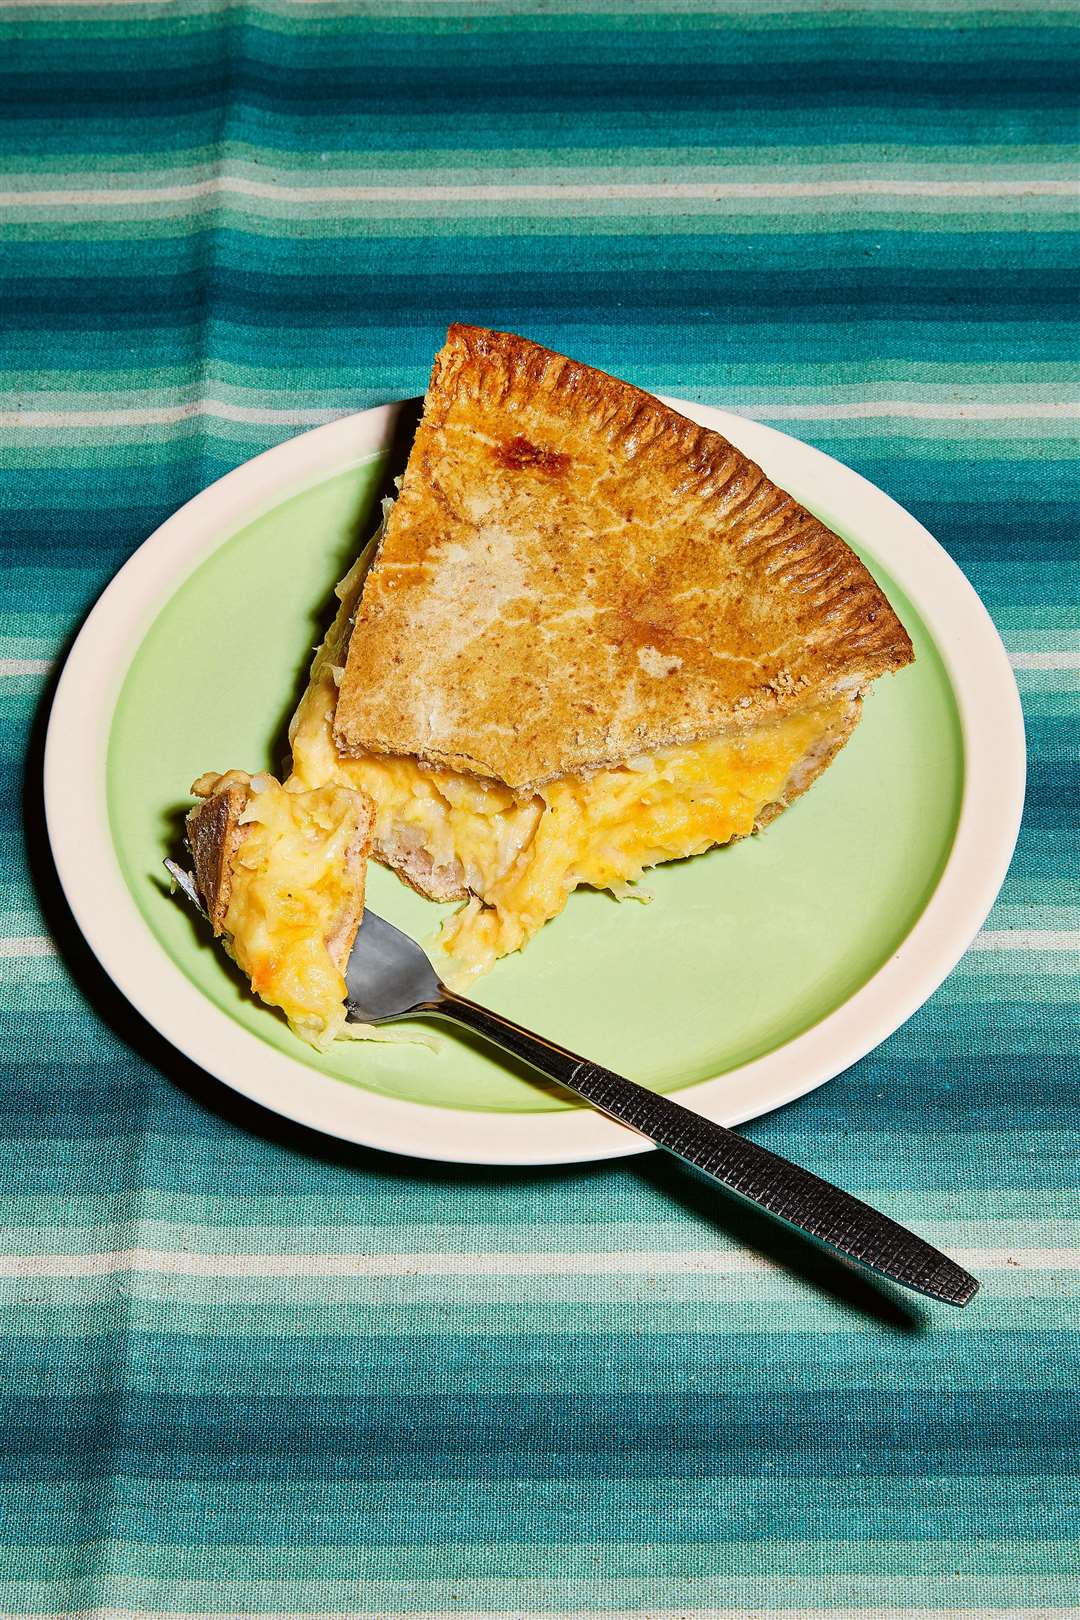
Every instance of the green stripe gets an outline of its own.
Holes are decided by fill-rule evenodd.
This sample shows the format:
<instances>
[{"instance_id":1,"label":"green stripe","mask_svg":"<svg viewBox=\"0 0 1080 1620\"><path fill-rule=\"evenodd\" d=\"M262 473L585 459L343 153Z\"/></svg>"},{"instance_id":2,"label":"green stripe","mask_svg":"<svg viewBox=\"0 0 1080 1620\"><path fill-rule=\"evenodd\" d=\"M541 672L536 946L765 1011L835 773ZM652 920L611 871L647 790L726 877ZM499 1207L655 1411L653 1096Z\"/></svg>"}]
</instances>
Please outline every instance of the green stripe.
<instances>
[{"instance_id":1,"label":"green stripe","mask_svg":"<svg viewBox=\"0 0 1080 1620\"><path fill-rule=\"evenodd\" d=\"M328 184L416 183L437 169L440 184L489 184L495 175L532 184L582 181L584 174L622 184L641 183L673 170L686 182L714 178L760 180L870 177L1010 180L1072 172L1076 156L1072 144L980 144L977 149L905 142L885 148L867 142L714 147L667 145L588 147L565 142L552 152L524 146L468 148L426 147L416 142L407 147L371 148L344 129L345 145L315 150L224 139L219 143L179 151L169 147L139 151L137 166L129 166L110 154L83 150L69 168L50 151L18 152L0 149L0 170L6 186L33 190L61 178L86 185L162 184L219 166L266 180L279 173ZM798 165L785 173L783 164Z\"/></svg>"},{"instance_id":2,"label":"green stripe","mask_svg":"<svg viewBox=\"0 0 1080 1620\"><path fill-rule=\"evenodd\" d=\"M466 1612L476 1620L502 1620L514 1612L580 1615L583 1608L601 1615L613 1605L650 1620L650 1609L715 1608L716 1580L723 1579L724 1608L811 1609L830 1606L895 1608L897 1578L903 1579L903 1601L915 1617L920 1609L953 1607L960 1582L971 1606L1007 1610L1025 1607L1034 1581L1042 1602L1059 1605L1066 1616L1074 1594L1077 1569L1052 1545L1043 1555L1038 1543L1030 1543L1013 1575L972 1573L965 1558L944 1560L952 1567L928 1575L910 1550L905 1560L869 1575L850 1571L841 1563L832 1573L819 1576L730 1576L722 1565L706 1578L680 1575L667 1579L568 1579L557 1574L489 1581L446 1572L431 1580L383 1581L339 1576L326 1580L294 1578L286 1565L267 1581L245 1573L262 1560L256 1550L244 1548L227 1574L212 1566L204 1577L190 1582L170 1572L161 1579L119 1573L109 1579L119 1605L179 1616L226 1612L250 1618L264 1613L350 1617L445 1613ZM49 1613L50 1586L32 1577L19 1585L16 1614ZM288 1593L288 1610L274 1609L283 1589ZM100 1591L100 1581L94 1579L75 1592ZM584 1542L579 1556L589 1563L592 1547ZM133 1562L144 1551L139 1544L132 1549ZM530 1544L521 1544L521 1556L528 1558ZM456 1571L459 1552L449 1564ZM110 1556L120 1550L110 1543Z\"/></svg>"}]
</instances>

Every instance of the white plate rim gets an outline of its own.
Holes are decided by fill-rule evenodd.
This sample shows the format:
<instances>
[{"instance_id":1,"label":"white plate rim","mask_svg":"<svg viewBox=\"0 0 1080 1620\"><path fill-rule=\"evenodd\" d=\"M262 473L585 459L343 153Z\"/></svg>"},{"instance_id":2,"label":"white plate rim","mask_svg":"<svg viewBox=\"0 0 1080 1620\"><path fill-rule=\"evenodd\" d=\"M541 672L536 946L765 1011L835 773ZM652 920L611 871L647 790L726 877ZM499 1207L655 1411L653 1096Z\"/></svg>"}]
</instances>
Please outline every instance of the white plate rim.
<instances>
[{"instance_id":1,"label":"white plate rim","mask_svg":"<svg viewBox=\"0 0 1080 1620\"><path fill-rule=\"evenodd\" d=\"M264 511L385 448L404 401L356 413L299 435L245 462L191 499L144 542L106 587L69 651L55 693L46 737L44 779L47 828L58 876L76 921L105 971L136 1009L181 1053L232 1089L288 1119L343 1140L412 1157L462 1163L532 1165L584 1162L648 1152L653 1145L591 1110L522 1114L437 1108L350 1086L280 1052L229 1018L191 983L146 926L122 876L113 846L106 802L106 757L113 712L127 670L150 625L174 592L209 555ZM910 1018L952 970L983 923L1004 879L1018 836L1026 779L1024 724L1015 678L997 630L971 583L928 531L885 492L829 455L775 428L705 405L674 398L668 401L693 420L722 433L764 466L775 480L850 532L874 534L872 553L913 600L943 658L959 712L964 748L964 781L954 845L930 901L897 951L862 987L819 1023L752 1063L678 1091L679 1100L720 1124L737 1125L806 1094L866 1055Z\"/></svg>"}]
</instances>

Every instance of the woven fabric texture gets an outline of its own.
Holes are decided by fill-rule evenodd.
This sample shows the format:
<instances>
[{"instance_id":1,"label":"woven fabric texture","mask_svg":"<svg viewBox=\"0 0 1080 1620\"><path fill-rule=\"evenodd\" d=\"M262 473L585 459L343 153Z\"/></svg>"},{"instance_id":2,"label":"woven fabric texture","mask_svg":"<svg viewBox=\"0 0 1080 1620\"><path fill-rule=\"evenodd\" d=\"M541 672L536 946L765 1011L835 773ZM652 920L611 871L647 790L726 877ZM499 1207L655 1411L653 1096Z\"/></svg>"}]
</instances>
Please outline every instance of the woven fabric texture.
<instances>
[{"instance_id":1,"label":"woven fabric texture","mask_svg":"<svg viewBox=\"0 0 1080 1620\"><path fill-rule=\"evenodd\" d=\"M535 0L0 1L2 487L0 925L0 1617L558 1617L582 1620L893 1620L1080 1616L1080 1072L1080 550L1075 315L1079 13L1064 0ZM886 488L936 534L982 593L1011 653L1027 714L1031 785L1017 856L999 902L972 949L931 1002L883 1047L822 1090L748 1127L748 1133L911 1224L979 1272L984 1290L968 1311L891 1306L700 1191L660 1158L542 1173L441 1169L319 1142L257 1114L176 1062L108 988L64 916L44 848L40 784L42 724L56 662L101 587L162 518L228 468L316 422L419 389L450 319L512 328L648 386L762 417L821 446Z\"/></svg>"}]
</instances>

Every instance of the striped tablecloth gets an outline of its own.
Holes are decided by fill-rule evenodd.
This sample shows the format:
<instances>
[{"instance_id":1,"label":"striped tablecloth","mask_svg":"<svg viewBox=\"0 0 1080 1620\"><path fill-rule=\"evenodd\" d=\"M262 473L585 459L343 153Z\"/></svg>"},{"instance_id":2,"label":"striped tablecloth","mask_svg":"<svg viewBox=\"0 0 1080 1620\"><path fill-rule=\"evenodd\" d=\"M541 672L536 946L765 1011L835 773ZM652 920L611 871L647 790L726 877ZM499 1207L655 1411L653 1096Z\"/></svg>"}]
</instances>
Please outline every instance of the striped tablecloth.
<instances>
[{"instance_id":1,"label":"striped tablecloth","mask_svg":"<svg viewBox=\"0 0 1080 1620\"><path fill-rule=\"evenodd\" d=\"M1078 790L1080 645L1074 245L1078 11L1066 0L585 0L271 0L251 6L212 0L0 0L3 262L2 906L0 1615L295 1616L862 1617L1079 1615L1080 1251ZM1007 640L1024 696L1031 751L1030 797L1017 857L999 904L962 965L910 1025L827 1089L750 1126L751 1134L907 1220L980 1272L984 1293L968 1311L891 1316L762 1257L763 1230L714 1209L663 1162L530 1173L443 1170L302 1138L180 1068L107 989L65 921L44 854L38 774L48 674L98 590L159 520L224 470L305 426L419 387L451 317L511 327L634 379L778 422L862 470L925 520L975 582ZM20 834L20 763L28 757L27 851Z\"/></svg>"}]
</instances>

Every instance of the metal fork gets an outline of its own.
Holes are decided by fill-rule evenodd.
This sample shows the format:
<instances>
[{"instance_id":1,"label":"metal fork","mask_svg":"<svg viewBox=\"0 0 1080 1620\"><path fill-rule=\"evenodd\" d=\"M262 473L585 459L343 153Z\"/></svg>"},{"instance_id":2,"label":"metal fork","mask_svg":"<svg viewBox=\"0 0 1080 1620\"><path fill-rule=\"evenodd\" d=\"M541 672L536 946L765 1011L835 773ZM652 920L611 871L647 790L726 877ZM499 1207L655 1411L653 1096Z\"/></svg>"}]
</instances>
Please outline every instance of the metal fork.
<instances>
[{"instance_id":1,"label":"metal fork","mask_svg":"<svg viewBox=\"0 0 1080 1620\"><path fill-rule=\"evenodd\" d=\"M477 1033L711 1178L727 1191L848 1258L916 1292L955 1306L965 1306L979 1289L977 1280L939 1250L856 1198L742 1136L695 1113L673 1100L579 1057L559 1045L446 988L420 945L371 911L366 909L346 968L347 1014L353 1021L377 1025L398 1020L431 1017L449 1021ZM204 911L193 876L169 859L164 864L185 895L200 912Z\"/></svg>"},{"instance_id":2,"label":"metal fork","mask_svg":"<svg viewBox=\"0 0 1080 1620\"><path fill-rule=\"evenodd\" d=\"M978 1289L978 1280L938 1250L866 1204L733 1131L700 1116L665 1095L658 1094L581 1057L445 987L422 949L409 937L367 909L346 969L348 1015L356 1021L379 1024L401 1019L431 1017L450 1021L477 1033L708 1176L730 1192L849 1258L912 1290L956 1306L966 1305Z\"/></svg>"}]
</instances>

